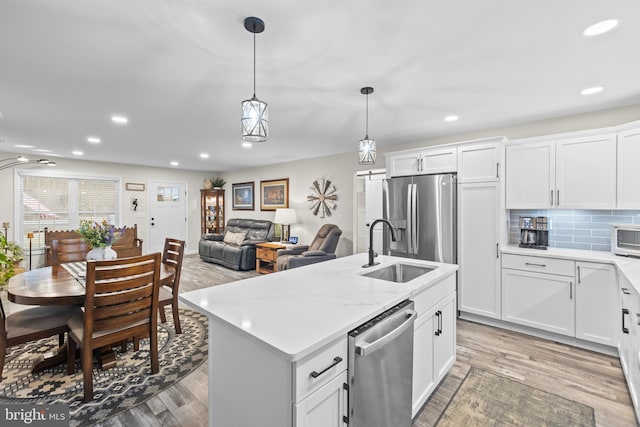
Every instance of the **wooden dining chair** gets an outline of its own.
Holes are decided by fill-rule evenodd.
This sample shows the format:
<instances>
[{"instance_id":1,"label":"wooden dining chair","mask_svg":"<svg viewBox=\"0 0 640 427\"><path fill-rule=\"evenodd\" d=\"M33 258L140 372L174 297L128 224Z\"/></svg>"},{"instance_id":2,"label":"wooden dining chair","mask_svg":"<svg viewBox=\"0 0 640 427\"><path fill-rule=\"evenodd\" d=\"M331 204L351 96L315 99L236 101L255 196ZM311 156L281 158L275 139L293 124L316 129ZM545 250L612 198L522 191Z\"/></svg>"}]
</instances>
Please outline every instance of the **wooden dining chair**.
<instances>
[{"instance_id":1,"label":"wooden dining chair","mask_svg":"<svg viewBox=\"0 0 640 427\"><path fill-rule=\"evenodd\" d=\"M68 319L69 336L67 350L68 365L67 370L69 376L75 372L75 361L76 343L80 348L84 387L84 403L93 400L93 350L125 341L137 336L150 336L150 351L151 373L159 373L157 330L158 296L159 289L161 254L155 253L149 255L111 260L87 262L84 315L76 315Z\"/></svg>"},{"instance_id":2,"label":"wooden dining chair","mask_svg":"<svg viewBox=\"0 0 640 427\"><path fill-rule=\"evenodd\" d=\"M74 238L70 239L51 240L52 266L56 267L64 263L83 261L86 261L87 255L90 249L88 244L81 238Z\"/></svg>"},{"instance_id":3,"label":"wooden dining chair","mask_svg":"<svg viewBox=\"0 0 640 427\"><path fill-rule=\"evenodd\" d=\"M0 380L1 382L7 349L13 346L57 335L63 335L68 331L67 322L68 318L77 314L82 314L80 307L74 306L39 306L32 308L24 309L7 315L2 301L0 299Z\"/></svg>"},{"instance_id":4,"label":"wooden dining chair","mask_svg":"<svg viewBox=\"0 0 640 427\"><path fill-rule=\"evenodd\" d=\"M162 258L162 263L172 266L175 270L175 274L171 283L160 288L159 296L160 318L163 324L166 322L165 306L171 305L176 334L182 334L178 308L178 294L185 244L185 242L181 240L166 238Z\"/></svg>"}]
</instances>

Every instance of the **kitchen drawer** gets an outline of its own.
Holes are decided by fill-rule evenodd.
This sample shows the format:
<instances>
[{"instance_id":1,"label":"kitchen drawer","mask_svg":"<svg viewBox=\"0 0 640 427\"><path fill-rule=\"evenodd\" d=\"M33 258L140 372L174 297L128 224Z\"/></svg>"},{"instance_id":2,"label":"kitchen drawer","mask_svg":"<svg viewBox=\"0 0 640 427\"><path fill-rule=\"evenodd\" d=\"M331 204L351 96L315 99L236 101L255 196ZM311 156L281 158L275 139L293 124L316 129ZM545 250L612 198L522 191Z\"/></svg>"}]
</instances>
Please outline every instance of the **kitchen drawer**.
<instances>
[{"instance_id":1,"label":"kitchen drawer","mask_svg":"<svg viewBox=\"0 0 640 427\"><path fill-rule=\"evenodd\" d=\"M455 292L456 288L456 276L454 274L448 278L439 282L432 286L416 294L411 297L415 304L414 308L419 317L426 312L432 307L446 296L452 292Z\"/></svg>"},{"instance_id":2,"label":"kitchen drawer","mask_svg":"<svg viewBox=\"0 0 640 427\"><path fill-rule=\"evenodd\" d=\"M260 260L267 261L275 261L277 257L277 251L261 248L257 248L256 251L256 258L259 258Z\"/></svg>"},{"instance_id":3,"label":"kitchen drawer","mask_svg":"<svg viewBox=\"0 0 640 427\"><path fill-rule=\"evenodd\" d=\"M503 254L502 259L502 268L529 271L534 272L560 275L573 277L575 274L575 262L571 260L560 259L532 256L508 254Z\"/></svg>"},{"instance_id":4,"label":"kitchen drawer","mask_svg":"<svg viewBox=\"0 0 640 427\"><path fill-rule=\"evenodd\" d=\"M339 373L347 369L347 349L348 343L346 334L345 337L335 341L296 363L294 367L295 385L295 402L299 402L311 393L330 381ZM315 378L311 373L317 373L318 374ZM338 357L341 361L336 361Z\"/></svg>"}]
</instances>

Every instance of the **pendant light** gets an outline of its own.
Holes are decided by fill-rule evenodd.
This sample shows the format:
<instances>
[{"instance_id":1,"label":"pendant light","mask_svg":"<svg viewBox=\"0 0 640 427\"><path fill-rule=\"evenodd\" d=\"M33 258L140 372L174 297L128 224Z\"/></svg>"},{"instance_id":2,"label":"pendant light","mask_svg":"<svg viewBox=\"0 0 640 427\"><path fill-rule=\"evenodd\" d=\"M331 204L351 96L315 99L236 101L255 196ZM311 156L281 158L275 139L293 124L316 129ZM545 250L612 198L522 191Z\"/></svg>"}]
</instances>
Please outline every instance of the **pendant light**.
<instances>
[{"instance_id":1,"label":"pendant light","mask_svg":"<svg viewBox=\"0 0 640 427\"><path fill-rule=\"evenodd\" d=\"M253 95L251 99L242 101L241 106L242 139L245 141L243 145L255 142L263 142L267 141L268 133L268 107L267 103L259 100L255 95L256 77L256 48L255 35L264 31L265 27L264 21L256 17L247 17L244 21L244 26L247 31L253 33L254 43Z\"/></svg>"},{"instance_id":2,"label":"pendant light","mask_svg":"<svg viewBox=\"0 0 640 427\"><path fill-rule=\"evenodd\" d=\"M363 87L361 90L361 94L366 95L366 131L364 139L359 141L359 148L358 152L359 156L359 165L371 165L375 164L376 158L376 145L375 140L369 138L368 133L368 95L374 92L374 89L371 87Z\"/></svg>"}]
</instances>

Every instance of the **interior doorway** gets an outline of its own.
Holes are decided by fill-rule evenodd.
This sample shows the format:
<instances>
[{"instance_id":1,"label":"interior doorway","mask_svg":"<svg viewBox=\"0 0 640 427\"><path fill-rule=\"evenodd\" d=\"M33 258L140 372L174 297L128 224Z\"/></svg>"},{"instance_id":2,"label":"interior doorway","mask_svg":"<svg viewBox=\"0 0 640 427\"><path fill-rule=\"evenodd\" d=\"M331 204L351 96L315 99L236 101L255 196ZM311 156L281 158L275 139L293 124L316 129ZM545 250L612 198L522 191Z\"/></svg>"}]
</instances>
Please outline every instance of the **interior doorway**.
<instances>
[{"instance_id":1,"label":"interior doorway","mask_svg":"<svg viewBox=\"0 0 640 427\"><path fill-rule=\"evenodd\" d=\"M382 204L382 189L383 181L386 177L386 169L375 169L377 170L358 171L355 176L355 189L356 199L355 213L356 223L354 227L356 235L354 239L354 253L362 253L368 251L369 241L369 225L372 221L383 217ZM374 229L374 250L378 253L382 253L382 227Z\"/></svg>"}]
</instances>

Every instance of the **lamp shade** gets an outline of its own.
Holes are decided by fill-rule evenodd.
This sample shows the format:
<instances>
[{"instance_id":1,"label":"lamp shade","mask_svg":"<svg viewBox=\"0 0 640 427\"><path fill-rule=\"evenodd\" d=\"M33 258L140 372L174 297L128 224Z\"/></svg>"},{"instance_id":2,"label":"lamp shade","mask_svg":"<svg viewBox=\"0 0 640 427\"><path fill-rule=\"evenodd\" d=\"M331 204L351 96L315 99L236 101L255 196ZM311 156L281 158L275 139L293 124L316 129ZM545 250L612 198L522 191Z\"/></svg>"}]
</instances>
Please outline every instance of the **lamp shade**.
<instances>
[{"instance_id":1,"label":"lamp shade","mask_svg":"<svg viewBox=\"0 0 640 427\"><path fill-rule=\"evenodd\" d=\"M267 141L268 135L268 106L266 102L261 101L254 95L251 99L243 101L241 105L242 113L241 121L242 125L242 139L249 142L263 142Z\"/></svg>"},{"instance_id":2,"label":"lamp shade","mask_svg":"<svg viewBox=\"0 0 640 427\"><path fill-rule=\"evenodd\" d=\"M275 211L274 223L279 224L287 225L294 224L297 222L295 210L290 208L280 208Z\"/></svg>"},{"instance_id":3,"label":"lamp shade","mask_svg":"<svg viewBox=\"0 0 640 427\"><path fill-rule=\"evenodd\" d=\"M375 164L376 160L376 145L375 140L371 139L367 137L359 141L359 152L358 150L359 158L359 165L371 165Z\"/></svg>"}]
</instances>

